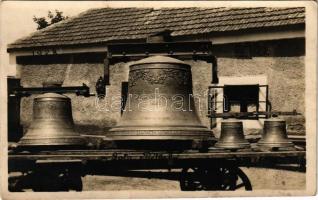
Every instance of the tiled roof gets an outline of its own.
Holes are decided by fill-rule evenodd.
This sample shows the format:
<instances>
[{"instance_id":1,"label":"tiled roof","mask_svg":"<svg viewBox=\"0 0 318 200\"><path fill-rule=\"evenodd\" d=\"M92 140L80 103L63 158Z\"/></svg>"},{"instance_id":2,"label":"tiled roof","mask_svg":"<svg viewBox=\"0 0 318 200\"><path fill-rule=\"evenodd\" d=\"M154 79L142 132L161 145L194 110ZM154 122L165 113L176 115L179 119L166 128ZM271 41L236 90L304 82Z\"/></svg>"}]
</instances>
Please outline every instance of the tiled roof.
<instances>
[{"instance_id":1,"label":"tiled roof","mask_svg":"<svg viewBox=\"0 0 318 200\"><path fill-rule=\"evenodd\" d=\"M145 38L150 34L167 29L172 31L172 36L179 36L194 35L208 33L222 33L230 31L244 31L253 29L282 27L296 25L305 23L305 8L301 7L283 8L273 8L256 7L252 8L163 8L159 9L147 8L111 8L91 9L77 16L53 25L49 27L36 32L29 36L19 40L9 45L9 49L14 48L52 46L99 43L112 41L141 39Z\"/></svg>"}]
</instances>

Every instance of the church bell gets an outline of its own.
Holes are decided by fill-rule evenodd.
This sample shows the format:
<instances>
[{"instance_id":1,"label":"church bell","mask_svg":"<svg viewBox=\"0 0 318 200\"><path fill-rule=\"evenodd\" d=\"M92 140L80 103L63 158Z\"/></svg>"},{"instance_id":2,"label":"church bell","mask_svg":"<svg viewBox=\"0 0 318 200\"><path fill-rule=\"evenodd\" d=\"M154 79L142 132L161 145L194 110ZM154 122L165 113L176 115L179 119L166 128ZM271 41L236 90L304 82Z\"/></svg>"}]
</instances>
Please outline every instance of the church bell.
<instances>
[{"instance_id":1,"label":"church bell","mask_svg":"<svg viewBox=\"0 0 318 200\"><path fill-rule=\"evenodd\" d=\"M19 146L24 147L66 147L79 146L84 144L84 140L74 129L74 124L72 114L71 99L64 95L59 94L55 93L45 93L38 96L34 99L33 106L33 120L25 135L21 139L19 142ZM44 85L47 87L53 87L57 85Z\"/></svg>"},{"instance_id":2,"label":"church bell","mask_svg":"<svg viewBox=\"0 0 318 200\"><path fill-rule=\"evenodd\" d=\"M221 123L221 133L220 137L218 141L215 145L215 147L219 148L228 149L239 149L246 148L250 147L250 146L249 142L245 139L243 131L243 122L235 119L229 119L227 120L223 120Z\"/></svg>"},{"instance_id":3,"label":"church bell","mask_svg":"<svg viewBox=\"0 0 318 200\"><path fill-rule=\"evenodd\" d=\"M115 140L127 140L134 144L137 141L180 141L205 140L212 137L212 133L207 127L203 126L196 112L194 102L194 98L192 94L192 83L191 66L179 60L170 57L162 56L153 56L138 61L130 65L129 72L128 93L127 98L122 116L118 124L109 131L107 136Z\"/></svg>"},{"instance_id":4,"label":"church bell","mask_svg":"<svg viewBox=\"0 0 318 200\"><path fill-rule=\"evenodd\" d=\"M282 119L276 118L271 118L273 119L268 119L264 121L264 127L262 137L259 141L257 145L260 147L276 148L285 147L290 147L294 146L292 142L288 139L287 135L286 126L286 121Z\"/></svg>"}]
</instances>

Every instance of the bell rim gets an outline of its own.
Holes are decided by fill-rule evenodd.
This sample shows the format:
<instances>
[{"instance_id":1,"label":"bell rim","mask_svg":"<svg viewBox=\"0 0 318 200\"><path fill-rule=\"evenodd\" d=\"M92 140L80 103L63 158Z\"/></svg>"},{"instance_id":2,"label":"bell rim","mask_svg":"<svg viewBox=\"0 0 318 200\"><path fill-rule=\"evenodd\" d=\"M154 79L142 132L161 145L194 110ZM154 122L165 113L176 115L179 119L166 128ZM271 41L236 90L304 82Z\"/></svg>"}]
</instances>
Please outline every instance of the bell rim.
<instances>
[{"instance_id":1,"label":"bell rim","mask_svg":"<svg viewBox=\"0 0 318 200\"><path fill-rule=\"evenodd\" d=\"M145 134L152 135L189 135L206 134L213 133L212 131L206 130L201 130L203 131L197 130L115 130L111 131L109 130L106 134L106 135L121 134L125 135L126 134L130 135L134 134L139 135ZM181 133L183 134L180 134Z\"/></svg>"},{"instance_id":2,"label":"bell rim","mask_svg":"<svg viewBox=\"0 0 318 200\"><path fill-rule=\"evenodd\" d=\"M31 137L26 134L27 135L24 135L18 143L19 146L38 146L40 145L47 146L54 145L52 146L61 145L84 145L86 142L85 138L80 135L64 135L60 137L41 137L43 138L37 137Z\"/></svg>"},{"instance_id":3,"label":"bell rim","mask_svg":"<svg viewBox=\"0 0 318 200\"><path fill-rule=\"evenodd\" d=\"M191 128L195 129L200 129L209 130L206 126L200 125L186 125L188 126L182 125L134 125L118 125L113 127L108 131L110 131L113 129L122 129L122 128L126 129L130 129L143 130L144 128L148 128L144 130L166 130L168 131L172 129L177 130L186 130L187 128L191 129ZM177 128L182 128L180 129L175 129ZM161 129L161 128L165 128L166 129Z\"/></svg>"},{"instance_id":4,"label":"bell rim","mask_svg":"<svg viewBox=\"0 0 318 200\"><path fill-rule=\"evenodd\" d=\"M218 143L219 142L215 143L214 147L218 148L227 149L241 149L250 148L251 146L251 144L247 142L248 143L235 143L235 145L232 144L234 143L231 143L227 144L226 142Z\"/></svg>"},{"instance_id":5,"label":"bell rim","mask_svg":"<svg viewBox=\"0 0 318 200\"><path fill-rule=\"evenodd\" d=\"M285 141L279 142L261 142L263 141L259 142L258 141L257 145L263 145L263 144L265 145L274 144L272 145L277 144L294 144L290 141L287 141L283 142Z\"/></svg>"},{"instance_id":6,"label":"bell rim","mask_svg":"<svg viewBox=\"0 0 318 200\"><path fill-rule=\"evenodd\" d=\"M140 136L132 135L106 135L105 138L110 139L113 141L137 141L183 141L200 140L204 141L213 139L216 138L212 135L199 135L183 136L183 137L175 135L176 136L162 135L158 135L160 136L155 135L151 136L147 135L138 135Z\"/></svg>"},{"instance_id":7,"label":"bell rim","mask_svg":"<svg viewBox=\"0 0 318 200\"><path fill-rule=\"evenodd\" d=\"M257 146L260 147L268 147L272 148L279 147L277 148L282 147L294 147L295 145L291 142L289 143L257 143Z\"/></svg>"},{"instance_id":8,"label":"bell rim","mask_svg":"<svg viewBox=\"0 0 318 200\"><path fill-rule=\"evenodd\" d=\"M207 129L208 130L148 130L150 129L144 130L133 130L129 129L131 130L109 130L105 135L106 138L118 140L128 140L126 139L133 140L187 140L202 139L215 138L213 132Z\"/></svg>"},{"instance_id":9,"label":"bell rim","mask_svg":"<svg viewBox=\"0 0 318 200\"><path fill-rule=\"evenodd\" d=\"M42 141L41 143L41 139L38 139L38 143L37 141L36 143L34 139L25 139L18 142L18 146L84 146L86 143L87 142L83 139L73 139L72 141L64 142L60 142L56 141L54 142L48 141L43 143Z\"/></svg>"},{"instance_id":10,"label":"bell rim","mask_svg":"<svg viewBox=\"0 0 318 200\"><path fill-rule=\"evenodd\" d=\"M34 144L24 143L20 143L18 144L19 148L21 145L21 147L26 146L38 146L36 147L41 146L83 146L86 144L84 143L80 143L74 144L76 143L72 144L74 143L58 143L42 144L43 143L39 144L41 143L37 144L36 143Z\"/></svg>"},{"instance_id":11,"label":"bell rim","mask_svg":"<svg viewBox=\"0 0 318 200\"><path fill-rule=\"evenodd\" d=\"M182 125L168 125L170 126L164 125L146 125L148 126L138 125L135 126L131 125L126 126L122 125L117 126L113 127L107 131L109 132L107 133L120 132L124 132L122 133L129 132L129 133L136 132L161 132L159 133L166 132L171 132L169 133L176 132L178 135L179 133L180 132L185 133L198 132L202 133L207 132L212 132L212 130L210 130L206 127L202 125L190 125L186 126Z\"/></svg>"}]
</instances>

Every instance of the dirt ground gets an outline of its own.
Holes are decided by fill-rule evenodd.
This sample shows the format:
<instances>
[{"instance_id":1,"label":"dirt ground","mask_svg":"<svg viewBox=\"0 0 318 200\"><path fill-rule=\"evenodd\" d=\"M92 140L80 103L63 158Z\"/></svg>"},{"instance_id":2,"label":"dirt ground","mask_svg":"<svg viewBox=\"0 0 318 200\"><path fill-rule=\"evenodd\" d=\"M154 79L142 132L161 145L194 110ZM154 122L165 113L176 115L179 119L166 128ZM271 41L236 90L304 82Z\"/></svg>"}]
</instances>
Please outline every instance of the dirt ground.
<instances>
[{"instance_id":1,"label":"dirt ground","mask_svg":"<svg viewBox=\"0 0 318 200\"><path fill-rule=\"evenodd\" d=\"M136 172L128 175L122 176L94 176L88 175L83 178L83 191L93 191L120 190L176 190L180 191L179 181L177 179L179 171L174 171L168 174L162 172L167 172L167 170L162 170L160 171L152 171ZM305 189L306 178L305 173L301 172L292 171L286 170L272 169L258 168L247 168L243 167L245 168L241 168L249 178L253 188L253 190L263 189L278 190L291 189L296 190L300 190Z\"/></svg>"}]
</instances>

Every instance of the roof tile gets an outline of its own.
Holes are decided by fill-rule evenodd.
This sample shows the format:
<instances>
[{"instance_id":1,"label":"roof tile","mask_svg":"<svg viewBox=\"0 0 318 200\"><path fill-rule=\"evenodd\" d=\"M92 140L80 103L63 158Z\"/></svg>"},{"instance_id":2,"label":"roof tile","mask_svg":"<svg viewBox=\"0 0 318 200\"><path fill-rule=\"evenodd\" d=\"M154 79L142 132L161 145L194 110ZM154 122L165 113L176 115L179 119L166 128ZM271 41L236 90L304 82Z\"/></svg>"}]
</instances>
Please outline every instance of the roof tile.
<instances>
[{"instance_id":1,"label":"roof tile","mask_svg":"<svg viewBox=\"0 0 318 200\"><path fill-rule=\"evenodd\" d=\"M277 27L305 23L305 8L301 7L277 8L252 7L250 8L203 8L194 7L190 8L163 8L159 9L147 8L109 8L91 9L77 16L53 25L42 30L38 31L27 37L20 39L9 45L9 48L37 47L55 45L59 46L68 45L107 42L115 40L141 39L152 33L165 29L170 29L172 32L172 36L179 36L230 31L241 31L256 28Z\"/></svg>"}]
</instances>

